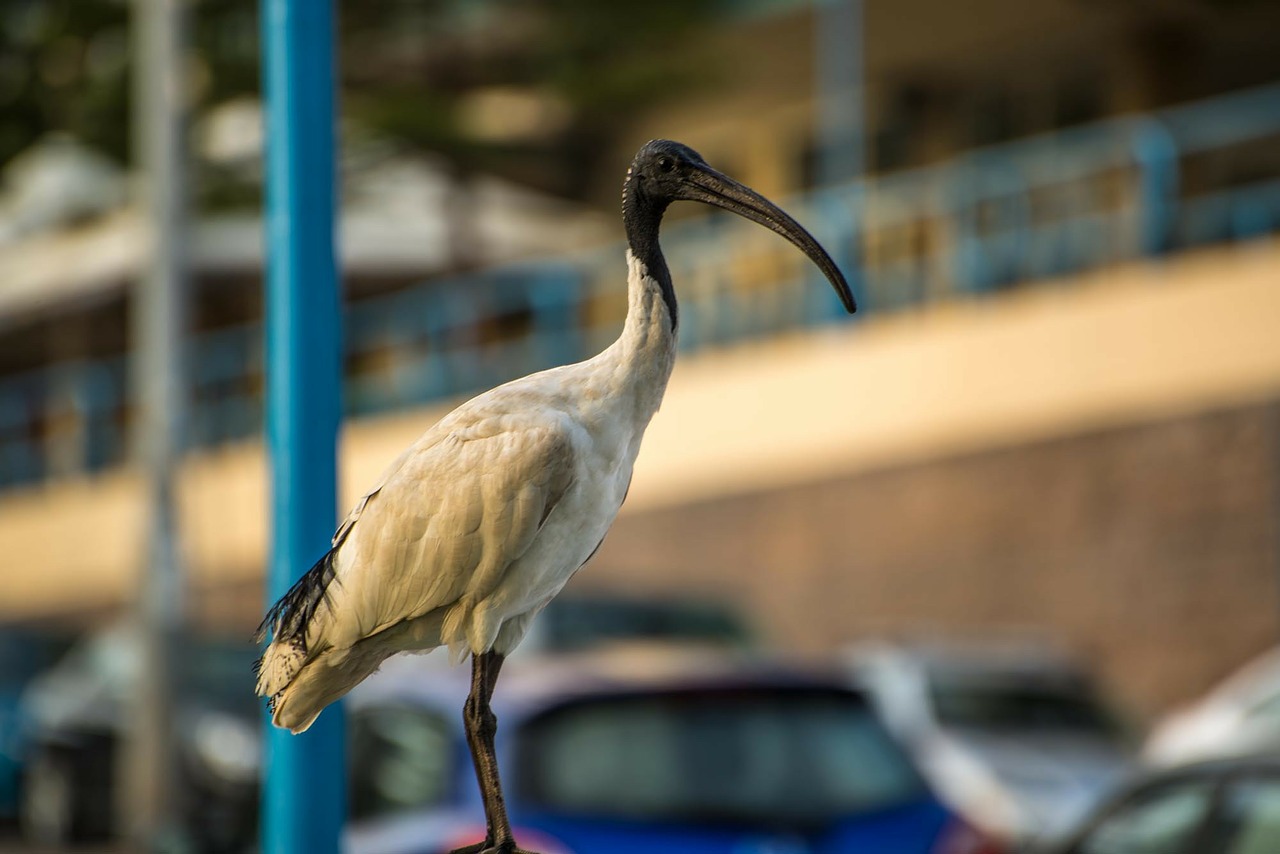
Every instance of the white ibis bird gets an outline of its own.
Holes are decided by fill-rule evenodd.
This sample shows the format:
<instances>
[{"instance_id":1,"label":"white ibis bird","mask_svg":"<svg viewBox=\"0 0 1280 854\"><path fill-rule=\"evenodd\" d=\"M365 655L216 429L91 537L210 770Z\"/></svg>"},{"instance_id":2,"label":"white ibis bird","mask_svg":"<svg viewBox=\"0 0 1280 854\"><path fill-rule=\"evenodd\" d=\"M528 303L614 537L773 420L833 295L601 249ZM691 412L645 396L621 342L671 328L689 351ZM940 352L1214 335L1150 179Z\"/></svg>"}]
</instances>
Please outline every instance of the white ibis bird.
<instances>
[{"instance_id":1,"label":"white ibis bird","mask_svg":"<svg viewBox=\"0 0 1280 854\"><path fill-rule=\"evenodd\" d=\"M700 155L680 143L657 139L641 147L628 172L623 193L623 218L628 244L628 312L619 340L594 358L523 377L479 395L450 412L396 459L338 527L330 550L268 611L257 636L273 635L258 665L257 693L268 698L274 724L297 733L306 730L323 709L376 670L390 654L448 646L455 661L472 658L472 686L463 717L486 812L487 839L462 851L491 854L518 853L506 814L494 751L495 720L489 704L504 657L521 641L531 621L598 549L626 496L643 435L663 396L676 354L677 300L658 239L660 221L671 202L688 199L721 207L768 227L797 246L822 269L850 313L856 310L853 295L835 263L807 231L767 199L709 167Z\"/></svg>"}]
</instances>

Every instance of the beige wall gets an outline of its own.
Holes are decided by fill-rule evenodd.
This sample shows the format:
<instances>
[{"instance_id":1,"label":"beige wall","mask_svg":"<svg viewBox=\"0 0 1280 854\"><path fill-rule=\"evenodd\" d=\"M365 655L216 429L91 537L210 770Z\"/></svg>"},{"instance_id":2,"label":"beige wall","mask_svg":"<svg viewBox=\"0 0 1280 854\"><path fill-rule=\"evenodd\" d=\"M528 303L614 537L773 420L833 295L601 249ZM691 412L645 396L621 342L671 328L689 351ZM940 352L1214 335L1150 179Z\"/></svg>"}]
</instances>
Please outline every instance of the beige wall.
<instances>
[{"instance_id":1,"label":"beige wall","mask_svg":"<svg viewBox=\"0 0 1280 854\"><path fill-rule=\"evenodd\" d=\"M679 365L667 397L648 434L629 502L631 507L678 502L832 476L856 470L1273 398L1280 388L1280 241L1239 250L1210 250L1163 263L1137 264L1085 276L1070 287L1052 282L992 300L957 303L920 313L906 312L842 329L699 356Z\"/></svg>"}]
</instances>

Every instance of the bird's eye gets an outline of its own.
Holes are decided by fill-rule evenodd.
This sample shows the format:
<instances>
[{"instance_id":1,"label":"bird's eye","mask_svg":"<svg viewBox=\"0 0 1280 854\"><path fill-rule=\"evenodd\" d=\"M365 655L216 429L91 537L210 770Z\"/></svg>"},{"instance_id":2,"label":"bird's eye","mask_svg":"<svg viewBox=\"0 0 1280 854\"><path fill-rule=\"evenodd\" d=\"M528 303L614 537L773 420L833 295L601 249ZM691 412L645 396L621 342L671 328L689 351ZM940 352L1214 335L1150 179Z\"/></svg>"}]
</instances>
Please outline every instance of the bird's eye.
<instances>
[{"instance_id":1,"label":"bird's eye","mask_svg":"<svg viewBox=\"0 0 1280 854\"><path fill-rule=\"evenodd\" d=\"M668 173L672 171L675 167L675 161L670 156L663 156L658 161L658 167L661 172Z\"/></svg>"}]
</instances>

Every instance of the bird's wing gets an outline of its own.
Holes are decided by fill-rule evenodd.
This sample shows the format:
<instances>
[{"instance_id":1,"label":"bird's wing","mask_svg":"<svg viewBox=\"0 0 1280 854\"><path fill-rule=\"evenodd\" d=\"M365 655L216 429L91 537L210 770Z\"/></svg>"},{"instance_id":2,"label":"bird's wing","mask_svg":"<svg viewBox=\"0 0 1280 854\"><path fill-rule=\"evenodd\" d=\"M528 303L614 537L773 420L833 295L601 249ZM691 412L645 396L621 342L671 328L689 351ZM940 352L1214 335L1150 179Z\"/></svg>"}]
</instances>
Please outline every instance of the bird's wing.
<instances>
[{"instance_id":1,"label":"bird's wing","mask_svg":"<svg viewBox=\"0 0 1280 854\"><path fill-rule=\"evenodd\" d=\"M457 426L430 442L419 443L390 468L378 487L363 498L343 523L334 542L332 578L322 596L328 607L315 607L305 629L306 647L347 646L393 625L459 602L474 604L493 592L513 560L523 555L574 479L573 427L556 418L496 416Z\"/></svg>"},{"instance_id":2,"label":"bird's wing","mask_svg":"<svg viewBox=\"0 0 1280 854\"><path fill-rule=\"evenodd\" d=\"M336 574L335 558L338 548L361 516L368 503L398 471L409 457L429 446L434 431L429 431L420 440L400 454L382 473L370 491L360 498L339 525L331 539L331 548L305 573L292 586L269 610L255 632L254 642L263 642L269 631L275 641L289 641L297 647L301 654L305 653L305 631L320 604L329 600L331 584Z\"/></svg>"},{"instance_id":3,"label":"bird's wing","mask_svg":"<svg viewBox=\"0 0 1280 854\"><path fill-rule=\"evenodd\" d=\"M414 453L420 453L423 449L424 441L419 441L405 450L391 462L381 474L370 491L360 498L339 525L334 534L331 541L331 546L336 547L343 541L348 533L359 519L368 503L399 470Z\"/></svg>"}]
</instances>

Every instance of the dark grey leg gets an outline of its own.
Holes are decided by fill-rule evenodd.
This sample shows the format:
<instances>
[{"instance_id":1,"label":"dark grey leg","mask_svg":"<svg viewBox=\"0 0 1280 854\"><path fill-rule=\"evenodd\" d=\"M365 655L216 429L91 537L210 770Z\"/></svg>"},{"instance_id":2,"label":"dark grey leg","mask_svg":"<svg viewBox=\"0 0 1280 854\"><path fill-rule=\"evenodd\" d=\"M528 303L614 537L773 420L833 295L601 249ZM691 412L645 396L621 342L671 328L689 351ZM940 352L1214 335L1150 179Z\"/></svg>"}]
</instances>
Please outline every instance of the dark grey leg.
<instances>
[{"instance_id":1,"label":"dark grey leg","mask_svg":"<svg viewBox=\"0 0 1280 854\"><path fill-rule=\"evenodd\" d=\"M505 807L494 744L497 721L489 705L504 658L499 654L490 652L473 657L471 691L464 707L464 720L466 732L485 809L487 828L486 840L482 843L455 850L452 854L534 854L517 848Z\"/></svg>"}]
</instances>

